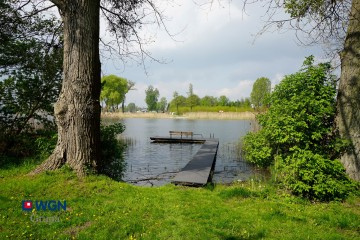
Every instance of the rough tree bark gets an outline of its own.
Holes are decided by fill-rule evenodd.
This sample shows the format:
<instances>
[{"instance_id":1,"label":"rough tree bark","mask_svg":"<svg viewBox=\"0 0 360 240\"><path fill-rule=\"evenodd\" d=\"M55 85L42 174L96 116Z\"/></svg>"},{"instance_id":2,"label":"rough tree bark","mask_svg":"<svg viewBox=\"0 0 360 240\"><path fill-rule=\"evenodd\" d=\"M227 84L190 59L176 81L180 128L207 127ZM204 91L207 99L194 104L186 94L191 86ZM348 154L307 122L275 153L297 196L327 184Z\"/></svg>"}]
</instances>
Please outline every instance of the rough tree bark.
<instances>
[{"instance_id":1,"label":"rough tree bark","mask_svg":"<svg viewBox=\"0 0 360 240\"><path fill-rule=\"evenodd\" d=\"M54 107L54 111L58 128L58 141L55 150L49 158L33 172L33 174L41 172L45 170L53 170L60 167L66 163L77 172L78 176L84 176L89 169L96 169L96 165L100 158L100 103L99 101L101 88L100 73L99 44L99 18L100 0L51 0L59 9L64 25L64 51L63 74L63 82L61 92L59 98Z\"/></svg>"},{"instance_id":2,"label":"rough tree bark","mask_svg":"<svg viewBox=\"0 0 360 240\"><path fill-rule=\"evenodd\" d=\"M341 54L341 74L337 100L337 113L336 122L341 137L350 140L351 144L349 151L348 151L341 156L341 161L350 177L355 180L360 181L360 97L359 92L360 94L360 0L353 0L349 24L346 37L344 49Z\"/></svg>"}]
</instances>

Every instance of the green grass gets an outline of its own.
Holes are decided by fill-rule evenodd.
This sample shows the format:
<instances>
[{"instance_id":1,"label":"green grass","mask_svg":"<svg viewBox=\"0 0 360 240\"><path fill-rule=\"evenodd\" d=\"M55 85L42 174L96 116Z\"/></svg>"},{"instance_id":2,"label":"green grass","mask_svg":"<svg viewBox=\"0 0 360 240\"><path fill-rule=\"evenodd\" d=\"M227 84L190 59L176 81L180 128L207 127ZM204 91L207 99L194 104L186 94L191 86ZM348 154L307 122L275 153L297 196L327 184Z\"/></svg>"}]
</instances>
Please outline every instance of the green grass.
<instances>
[{"instance_id":1,"label":"green grass","mask_svg":"<svg viewBox=\"0 0 360 240\"><path fill-rule=\"evenodd\" d=\"M4 165L0 168L0 239L360 239L360 196L353 196L343 203L336 202L328 203L311 203L278 190L270 184L256 181L245 183L237 183L231 186L218 185L201 188L191 188L169 185L151 188L134 186L114 181L104 176L89 176L80 180L66 167L54 172L48 172L35 176L26 175L35 165L36 161L28 160L23 163ZM67 211L53 212L38 212L28 213L21 210L21 201L26 199L35 200L67 200ZM38 216L58 216L61 222L50 223L30 222L30 214Z\"/></svg>"}]
</instances>

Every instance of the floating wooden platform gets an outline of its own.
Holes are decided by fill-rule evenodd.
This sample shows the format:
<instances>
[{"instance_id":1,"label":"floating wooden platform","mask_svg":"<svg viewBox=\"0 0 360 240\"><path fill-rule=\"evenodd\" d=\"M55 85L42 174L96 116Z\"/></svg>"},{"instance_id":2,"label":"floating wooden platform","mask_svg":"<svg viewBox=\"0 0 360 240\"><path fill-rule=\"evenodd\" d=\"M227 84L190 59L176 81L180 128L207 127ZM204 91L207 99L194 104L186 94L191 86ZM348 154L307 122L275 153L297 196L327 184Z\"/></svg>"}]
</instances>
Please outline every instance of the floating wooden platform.
<instances>
[{"instance_id":1,"label":"floating wooden platform","mask_svg":"<svg viewBox=\"0 0 360 240\"><path fill-rule=\"evenodd\" d=\"M169 137L160 137L162 136L150 137L153 142L160 143L201 143L203 144L196 154L184 168L180 172L176 174L172 181L175 184L185 185L192 186L202 186L206 184L211 180L211 176L215 166L216 158L219 142L219 140L214 138L194 138L193 134L191 134L191 137L186 136L176 137L171 136Z\"/></svg>"},{"instance_id":2,"label":"floating wooden platform","mask_svg":"<svg viewBox=\"0 0 360 240\"><path fill-rule=\"evenodd\" d=\"M160 143L203 143L207 140L204 138L200 138L180 137L168 137L156 136L154 137L150 137L150 138L153 142Z\"/></svg>"}]
</instances>

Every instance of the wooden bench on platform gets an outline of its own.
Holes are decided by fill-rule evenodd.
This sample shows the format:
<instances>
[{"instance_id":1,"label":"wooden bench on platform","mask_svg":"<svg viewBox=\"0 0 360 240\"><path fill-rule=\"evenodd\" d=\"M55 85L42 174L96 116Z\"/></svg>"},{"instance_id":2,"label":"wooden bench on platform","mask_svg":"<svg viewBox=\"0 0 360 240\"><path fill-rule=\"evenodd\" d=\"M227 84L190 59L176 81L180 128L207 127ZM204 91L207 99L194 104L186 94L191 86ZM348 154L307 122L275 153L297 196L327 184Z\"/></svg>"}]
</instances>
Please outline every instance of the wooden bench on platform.
<instances>
[{"instance_id":1,"label":"wooden bench on platform","mask_svg":"<svg viewBox=\"0 0 360 240\"><path fill-rule=\"evenodd\" d=\"M192 133L194 132L184 131L169 131L170 137L171 138L176 135L178 135L176 136L180 135L182 140L183 136L187 137L191 136L192 139L194 134Z\"/></svg>"}]
</instances>

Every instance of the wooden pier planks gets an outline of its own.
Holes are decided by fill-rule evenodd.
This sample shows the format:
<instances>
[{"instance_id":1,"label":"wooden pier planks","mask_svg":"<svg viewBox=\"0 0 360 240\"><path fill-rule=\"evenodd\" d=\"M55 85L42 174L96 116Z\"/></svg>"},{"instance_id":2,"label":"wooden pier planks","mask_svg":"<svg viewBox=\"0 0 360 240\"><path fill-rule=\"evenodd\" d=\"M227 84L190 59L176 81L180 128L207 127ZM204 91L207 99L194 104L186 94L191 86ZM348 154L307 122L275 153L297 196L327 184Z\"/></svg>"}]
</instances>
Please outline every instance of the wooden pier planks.
<instances>
[{"instance_id":1,"label":"wooden pier planks","mask_svg":"<svg viewBox=\"0 0 360 240\"><path fill-rule=\"evenodd\" d=\"M189 163L176 175L172 181L174 184L189 185L195 186L204 185L209 181L211 172L214 169L219 142L218 139L207 139L202 146Z\"/></svg>"}]
</instances>

